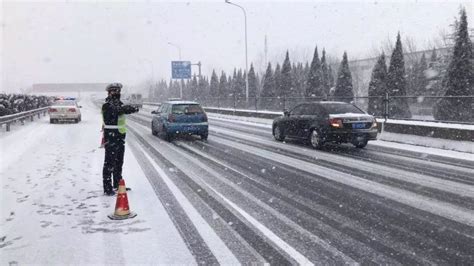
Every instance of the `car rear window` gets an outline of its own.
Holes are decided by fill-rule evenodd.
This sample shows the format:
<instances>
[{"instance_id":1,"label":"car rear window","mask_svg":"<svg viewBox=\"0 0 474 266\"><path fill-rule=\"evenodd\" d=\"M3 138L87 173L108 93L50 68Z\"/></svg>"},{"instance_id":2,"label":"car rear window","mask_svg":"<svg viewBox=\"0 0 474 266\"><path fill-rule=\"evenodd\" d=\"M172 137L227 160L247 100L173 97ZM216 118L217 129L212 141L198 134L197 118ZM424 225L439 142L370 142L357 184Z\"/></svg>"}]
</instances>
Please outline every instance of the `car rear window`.
<instances>
[{"instance_id":1,"label":"car rear window","mask_svg":"<svg viewBox=\"0 0 474 266\"><path fill-rule=\"evenodd\" d=\"M188 115L199 114L204 112L199 104L180 104L178 105L173 105L172 108L172 113L175 114L183 114Z\"/></svg>"},{"instance_id":2,"label":"car rear window","mask_svg":"<svg viewBox=\"0 0 474 266\"><path fill-rule=\"evenodd\" d=\"M359 113L363 114L364 112L355 106L350 104L335 103L333 104L324 104L323 106L327 113L330 114L335 114L354 113Z\"/></svg>"}]
</instances>

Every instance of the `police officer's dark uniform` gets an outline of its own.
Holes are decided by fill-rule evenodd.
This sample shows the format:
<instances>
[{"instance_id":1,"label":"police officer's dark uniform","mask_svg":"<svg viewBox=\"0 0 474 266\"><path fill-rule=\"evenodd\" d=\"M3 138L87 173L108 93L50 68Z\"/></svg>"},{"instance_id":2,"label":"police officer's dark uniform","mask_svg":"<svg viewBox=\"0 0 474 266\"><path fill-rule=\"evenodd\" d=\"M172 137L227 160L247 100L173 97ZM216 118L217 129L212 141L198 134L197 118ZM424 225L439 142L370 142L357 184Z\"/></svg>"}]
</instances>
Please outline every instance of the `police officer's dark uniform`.
<instances>
[{"instance_id":1,"label":"police officer's dark uniform","mask_svg":"<svg viewBox=\"0 0 474 266\"><path fill-rule=\"evenodd\" d=\"M105 143L105 157L103 169L103 182L104 194L111 196L115 194L112 188L118 188L119 181L122 177L122 168L124 155L126 131L125 118L125 114L129 114L138 112L138 108L128 105L124 105L120 100L120 92L123 84L118 83L113 83L107 86L108 97L105 100L105 102L102 106L102 112ZM112 182L112 176L113 178L113 185Z\"/></svg>"}]
</instances>

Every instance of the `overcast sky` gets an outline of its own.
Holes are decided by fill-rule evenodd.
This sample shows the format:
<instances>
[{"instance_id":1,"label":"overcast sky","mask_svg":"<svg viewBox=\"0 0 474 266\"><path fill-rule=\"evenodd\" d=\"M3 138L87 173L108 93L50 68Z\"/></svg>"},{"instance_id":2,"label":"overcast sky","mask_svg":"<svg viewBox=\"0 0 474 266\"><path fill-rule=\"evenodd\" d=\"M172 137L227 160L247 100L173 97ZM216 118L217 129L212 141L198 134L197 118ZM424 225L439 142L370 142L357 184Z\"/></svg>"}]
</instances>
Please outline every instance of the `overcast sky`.
<instances>
[{"instance_id":1,"label":"overcast sky","mask_svg":"<svg viewBox=\"0 0 474 266\"><path fill-rule=\"evenodd\" d=\"M120 81L131 86L150 79L170 78L171 60L178 60L178 49L167 42L171 42L181 47L182 60L202 61L204 74L209 74L212 69L230 71L235 67L245 68L244 24L243 13L238 7L227 4L223 1L136 1L132 2L102 1L42 1L32 2L2 1L2 65L0 70L2 74L1 91L18 91L37 83L103 82ZM407 1L400 1L234 1L246 8L248 23L248 61L263 67L264 41L266 35L268 39L268 59L274 62L283 60L285 50L289 48L291 61L310 61L314 47L325 48L330 55L341 58L343 51L347 51L350 60L364 58L389 38L394 42L398 31L405 37L412 37L419 48L427 48L429 41L437 37L441 30L449 30L461 6L466 7L470 27L472 27L472 4L468 1Z\"/></svg>"}]
</instances>

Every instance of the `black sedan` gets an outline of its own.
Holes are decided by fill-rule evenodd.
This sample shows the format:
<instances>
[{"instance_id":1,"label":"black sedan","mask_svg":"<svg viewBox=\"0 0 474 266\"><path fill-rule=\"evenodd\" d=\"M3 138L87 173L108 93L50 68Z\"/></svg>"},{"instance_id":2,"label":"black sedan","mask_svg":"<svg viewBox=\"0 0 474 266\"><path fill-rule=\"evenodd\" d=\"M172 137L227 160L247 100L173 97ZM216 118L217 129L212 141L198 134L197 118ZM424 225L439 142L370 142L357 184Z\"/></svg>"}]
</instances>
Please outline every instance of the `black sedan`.
<instances>
[{"instance_id":1,"label":"black sedan","mask_svg":"<svg viewBox=\"0 0 474 266\"><path fill-rule=\"evenodd\" d=\"M276 118L273 122L272 129L274 138L279 141L283 141L287 137L307 140L311 143L312 147L319 149L327 142L344 143L349 142L358 148L364 148L367 144L369 140L376 140L378 131L376 121L374 117L366 113L354 105L343 102L335 102L324 101L320 102L303 103L296 106L290 111L285 111L283 116Z\"/></svg>"}]
</instances>

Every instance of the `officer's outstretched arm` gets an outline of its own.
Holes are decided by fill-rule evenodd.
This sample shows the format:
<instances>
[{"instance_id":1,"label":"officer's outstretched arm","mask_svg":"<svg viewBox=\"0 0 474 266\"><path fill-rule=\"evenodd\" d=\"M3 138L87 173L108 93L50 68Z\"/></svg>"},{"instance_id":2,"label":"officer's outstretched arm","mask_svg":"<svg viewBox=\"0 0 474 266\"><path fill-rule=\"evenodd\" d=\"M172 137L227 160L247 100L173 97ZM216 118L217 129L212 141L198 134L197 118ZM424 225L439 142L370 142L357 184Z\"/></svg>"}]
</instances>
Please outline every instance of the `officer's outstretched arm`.
<instances>
[{"instance_id":1,"label":"officer's outstretched arm","mask_svg":"<svg viewBox=\"0 0 474 266\"><path fill-rule=\"evenodd\" d=\"M131 114L137 112L138 112L138 108L135 107L130 105L125 105L121 106L121 111L125 114Z\"/></svg>"}]
</instances>

